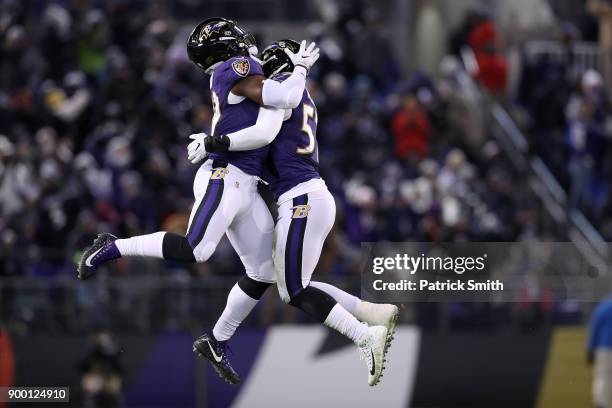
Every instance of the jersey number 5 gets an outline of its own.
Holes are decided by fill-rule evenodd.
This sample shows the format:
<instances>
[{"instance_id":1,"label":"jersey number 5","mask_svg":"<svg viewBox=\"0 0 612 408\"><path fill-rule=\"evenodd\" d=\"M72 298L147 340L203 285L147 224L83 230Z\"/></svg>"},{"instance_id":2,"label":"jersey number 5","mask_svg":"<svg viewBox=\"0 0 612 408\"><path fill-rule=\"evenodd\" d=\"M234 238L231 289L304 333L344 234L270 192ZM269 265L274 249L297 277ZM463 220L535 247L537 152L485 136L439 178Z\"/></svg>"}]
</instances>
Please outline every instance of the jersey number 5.
<instances>
[{"instance_id":1,"label":"jersey number 5","mask_svg":"<svg viewBox=\"0 0 612 408\"><path fill-rule=\"evenodd\" d=\"M313 120L316 126L318 118L316 112L315 108L311 105L304 103L302 107L303 122L301 130L303 132L308 136L309 142L307 146L303 148L297 148L297 153L300 154L307 155L312 154L315 148L315 136L312 128L309 123L309 120Z\"/></svg>"}]
</instances>

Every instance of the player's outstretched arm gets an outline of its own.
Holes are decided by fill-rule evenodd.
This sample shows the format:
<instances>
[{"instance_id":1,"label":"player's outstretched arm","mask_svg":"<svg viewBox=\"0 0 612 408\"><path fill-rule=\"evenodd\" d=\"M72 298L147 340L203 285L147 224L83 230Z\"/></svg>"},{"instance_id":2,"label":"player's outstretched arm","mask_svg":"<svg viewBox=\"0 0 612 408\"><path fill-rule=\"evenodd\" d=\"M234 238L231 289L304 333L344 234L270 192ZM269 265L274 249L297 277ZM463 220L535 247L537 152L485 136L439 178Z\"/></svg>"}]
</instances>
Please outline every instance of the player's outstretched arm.
<instances>
[{"instance_id":1,"label":"player's outstretched arm","mask_svg":"<svg viewBox=\"0 0 612 408\"><path fill-rule=\"evenodd\" d=\"M250 150L265 146L273 141L276 137L281 129L285 113L285 109L281 109L265 107L260 107L257 120L254 125L226 135L228 144L227 149L230 151L241 151Z\"/></svg>"},{"instance_id":2,"label":"player's outstretched arm","mask_svg":"<svg viewBox=\"0 0 612 408\"><path fill-rule=\"evenodd\" d=\"M281 129L286 110L281 109L261 107L259 111L257 120L254 125L226 135L222 135L214 136L203 133L194 134L189 137L193 140L188 147L188 160L195 164L207 157L208 153L222 151L241 151L250 150L265 146L273 141Z\"/></svg>"},{"instance_id":3,"label":"player's outstretched arm","mask_svg":"<svg viewBox=\"0 0 612 408\"><path fill-rule=\"evenodd\" d=\"M308 71L319 58L319 50L313 42L307 48L304 40L297 53L293 53L289 50L285 50L295 67L292 74L283 81L279 82L271 79L266 79L262 76L258 75L250 76L238 82L232 89L232 93L238 95L246 97L263 106L268 106L277 108L290 109L296 108L299 104L302 98L306 83L306 79Z\"/></svg>"}]
</instances>

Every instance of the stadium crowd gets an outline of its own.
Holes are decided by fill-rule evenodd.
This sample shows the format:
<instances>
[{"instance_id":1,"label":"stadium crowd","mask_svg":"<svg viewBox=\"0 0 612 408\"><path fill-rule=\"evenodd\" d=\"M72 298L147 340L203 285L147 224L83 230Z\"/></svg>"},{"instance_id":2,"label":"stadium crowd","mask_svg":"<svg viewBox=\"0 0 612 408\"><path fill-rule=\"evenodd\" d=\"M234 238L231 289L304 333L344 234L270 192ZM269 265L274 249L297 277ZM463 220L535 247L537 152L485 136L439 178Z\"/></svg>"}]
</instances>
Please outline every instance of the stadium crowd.
<instances>
[{"instance_id":1,"label":"stadium crowd","mask_svg":"<svg viewBox=\"0 0 612 408\"><path fill-rule=\"evenodd\" d=\"M196 168L186 162L185 147L189 133L207 130L211 117L206 77L185 59L182 25L153 5L144 14L119 1L124 7L90 8L73 2L73 7L47 5L35 36L30 36L32 11L15 1L2 28L1 70L2 90L0 151L2 155L2 243L23 255L33 243L47 254L40 259L62 263L67 254L87 242L96 231L110 230L120 235L134 235L164 226L174 231L183 228L191 201L191 184ZM471 161L452 135L462 130L449 120L451 86L443 90L423 73L401 79L390 48L378 30L379 15L366 12L357 35L362 53L373 56L366 61L350 52L348 23L340 27L341 42L330 44L329 30L318 34L324 49L348 50L339 54L328 53L312 75L311 89L318 106L320 119L319 134L322 173L343 205L339 228L347 231L348 242L412 238L449 239L461 233L473 238L516 238L517 231L507 229L517 207L502 176L487 172L486 164ZM56 273L53 269L16 266L13 273ZM495 202L508 201L509 209L501 209ZM496 146L488 145L491 154L496 154Z\"/></svg>"},{"instance_id":2,"label":"stadium crowd","mask_svg":"<svg viewBox=\"0 0 612 408\"><path fill-rule=\"evenodd\" d=\"M569 194L568 207L582 209L607 240L612 239L612 198L610 184L612 177L611 159L612 155L612 97L601 73L594 69L584 69L579 66L573 45L585 35L574 26L567 23L562 33L563 54L557 58L544 54L527 56L523 67L522 80L518 94L518 103L528 114L530 142L534 150L548 164ZM607 54L602 53L602 62Z\"/></svg>"},{"instance_id":3,"label":"stadium crowd","mask_svg":"<svg viewBox=\"0 0 612 408\"><path fill-rule=\"evenodd\" d=\"M99 232L108 231L124 237L160 230L184 233L192 200L192 181L197 168L186 160L188 134L208 130L212 115L207 77L186 58L185 39L191 22L177 19L169 8L158 2L109 1L98 7L87 1L48 4L43 8L16 1L2 1L0 9L0 202L0 276L73 277L76 254ZM536 205L523 180L517 180L497 145L482 135L483 127L463 93L462 68L456 57L446 56L436 80L419 71L405 78L382 31L379 12L355 9L332 25L315 24L310 33L323 49L323 56L311 74L309 86L318 108L318 135L321 171L338 204L337 222L324 250L318 273L339 278L359 275L360 241L434 240L511 241L540 233L534 219ZM243 269L228 243L224 241L210 263L194 266L170 265L192 279L200 275L240 275ZM111 273L121 275L153 273L130 262L119 262ZM504 64L497 59L492 61L495 70ZM482 85L498 87L481 78Z\"/></svg>"},{"instance_id":4,"label":"stadium crowd","mask_svg":"<svg viewBox=\"0 0 612 408\"><path fill-rule=\"evenodd\" d=\"M466 14L462 22L451 38L450 51L466 62L466 67L483 86L500 98L526 130L531 152L540 156L551 169L568 194L567 209L581 208L607 241L612 238L612 219L608 214L612 213L612 199L610 185L612 170L609 159L612 155L612 96L609 91L611 67L610 40L609 30L612 25L612 6L606 1L591 0L582 2L549 2L550 11L554 13L557 22L548 33L535 37L551 39L536 50L530 47L530 43L516 34L507 32L501 35L488 8L476 8ZM514 68L508 60L514 48L519 51L514 56ZM471 52L473 59L465 56L466 46Z\"/></svg>"}]
</instances>

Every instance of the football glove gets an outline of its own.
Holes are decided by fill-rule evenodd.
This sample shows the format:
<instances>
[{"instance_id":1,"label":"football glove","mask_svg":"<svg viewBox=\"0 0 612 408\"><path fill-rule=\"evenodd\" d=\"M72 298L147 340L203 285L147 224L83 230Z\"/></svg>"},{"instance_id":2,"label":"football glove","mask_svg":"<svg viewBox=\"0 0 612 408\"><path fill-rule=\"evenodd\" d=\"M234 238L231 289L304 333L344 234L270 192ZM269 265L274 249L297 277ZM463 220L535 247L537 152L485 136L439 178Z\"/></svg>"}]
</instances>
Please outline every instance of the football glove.
<instances>
[{"instance_id":1,"label":"football glove","mask_svg":"<svg viewBox=\"0 0 612 408\"><path fill-rule=\"evenodd\" d=\"M188 160L193 164L195 164L207 157L208 153L205 146L206 146L205 140L209 137L206 133L191 134L188 138L192 139L187 148L188 152Z\"/></svg>"},{"instance_id":2,"label":"football glove","mask_svg":"<svg viewBox=\"0 0 612 408\"><path fill-rule=\"evenodd\" d=\"M314 42L310 43L307 48L305 40L301 42L299 50L295 54L287 48L284 50L287 55L295 67L300 66L304 67L308 72L310 69L319 58L319 50Z\"/></svg>"},{"instance_id":3,"label":"football glove","mask_svg":"<svg viewBox=\"0 0 612 408\"><path fill-rule=\"evenodd\" d=\"M230 144L230 140L228 136L224 135L218 135L216 136L207 136L204 140L205 148L207 152L224 152L229 150Z\"/></svg>"}]
</instances>

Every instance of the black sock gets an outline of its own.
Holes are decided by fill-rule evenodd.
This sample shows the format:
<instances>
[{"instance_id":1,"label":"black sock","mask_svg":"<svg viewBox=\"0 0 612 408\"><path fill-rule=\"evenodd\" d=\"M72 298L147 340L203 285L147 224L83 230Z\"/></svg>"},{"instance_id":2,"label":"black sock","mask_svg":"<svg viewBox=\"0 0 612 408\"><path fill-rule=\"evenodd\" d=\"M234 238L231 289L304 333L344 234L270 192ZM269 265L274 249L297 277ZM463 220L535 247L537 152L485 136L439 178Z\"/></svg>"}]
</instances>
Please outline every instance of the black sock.
<instances>
[{"instance_id":1,"label":"black sock","mask_svg":"<svg viewBox=\"0 0 612 408\"><path fill-rule=\"evenodd\" d=\"M196 261L193 253L193 249L185 236L168 232L163 237L162 251L164 259L185 262L195 263Z\"/></svg>"},{"instance_id":2,"label":"black sock","mask_svg":"<svg viewBox=\"0 0 612 408\"><path fill-rule=\"evenodd\" d=\"M332 309L337 303L330 295L317 288L310 286L308 286L301 290L297 295L293 296L289 304L302 310L322 323L325 321Z\"/></svg>"},{"instance_id":3,"label":"black sock","mask_svg":"<svg viewBox=\"0 0 612 408\"><path fill-rule=\"evenodd\" d=\"M265 292L272 284L264 282L256 281L245 274L237 283L241 290L250 297L254 299L259 300Z\"/></svg>"}]
</instances>

